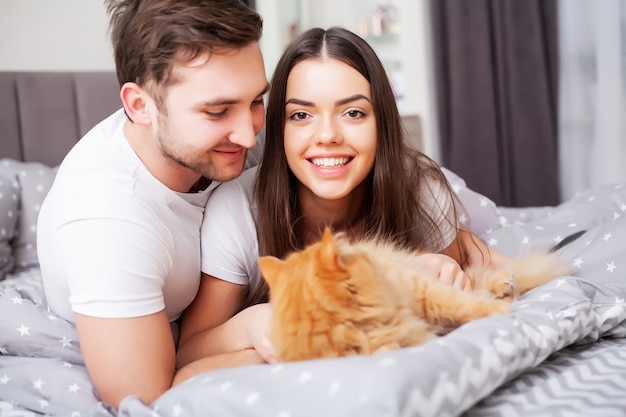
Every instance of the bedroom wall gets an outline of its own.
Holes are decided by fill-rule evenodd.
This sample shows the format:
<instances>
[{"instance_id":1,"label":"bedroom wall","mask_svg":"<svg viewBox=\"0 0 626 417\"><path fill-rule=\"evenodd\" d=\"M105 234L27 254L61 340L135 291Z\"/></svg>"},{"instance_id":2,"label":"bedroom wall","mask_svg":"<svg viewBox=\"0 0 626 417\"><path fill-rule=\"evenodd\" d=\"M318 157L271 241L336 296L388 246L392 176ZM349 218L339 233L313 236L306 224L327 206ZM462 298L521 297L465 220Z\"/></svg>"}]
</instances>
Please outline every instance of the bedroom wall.
<instances>
[{"instance_id":1,"label":"bedroom wall","mask_svg":"<svg viewBox=\"0 0 626 417\"><path fill-rule=\"evenodd\" d=\"M114 70L114 63L107 30L108 20L102 0L0 0L0 71L22 71L26 70L41 71L50 70L54 71L73 70Z\"/></svg>"}]
</instances>

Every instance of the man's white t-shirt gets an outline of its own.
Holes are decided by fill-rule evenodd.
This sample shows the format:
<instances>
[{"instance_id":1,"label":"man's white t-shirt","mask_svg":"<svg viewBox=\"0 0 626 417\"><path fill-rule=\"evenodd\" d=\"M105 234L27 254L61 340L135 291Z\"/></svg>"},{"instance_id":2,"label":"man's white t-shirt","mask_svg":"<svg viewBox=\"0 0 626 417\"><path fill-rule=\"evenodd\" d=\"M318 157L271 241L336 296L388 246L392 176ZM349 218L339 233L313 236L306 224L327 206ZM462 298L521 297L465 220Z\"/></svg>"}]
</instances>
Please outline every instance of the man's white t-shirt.
<instances>
[{"instance_id":1,"label":"man's white t-shirt","mask_svg":"<svg viewBox=\"0 0 626 417\"><path fill-rule=\"evenodd\" d=\"M151 174L132 149L123 133L126 115L120 110L101 122L83 137L68 154L60 166L53 185L42 206L38 220L38 253L42 274L46 301L51 310L67 320L73 322L73 312L95 317L110 318L138 317L165 310L170 321L174 321L193 300L198 290L200 277L200 228L206 203L217 183L198 193L178 193L166 187Z\"/></svg>"},{"instance_id":2,"label":"man's white t-shirt","mask_svg":"<svg viewBox=\"0 0 626 417\"><path fill-rule=\"evenodd\" d=\"M217 188L208 201L206 211L212 215L205 217L201 228L202 272L229 282L245 285L249 283L252 289L262 280L258 261L259 251L255 222L257 206L253 196L254 183L256 179L257 166L247 170L237 179L224 183ZM456 236L453 213L454 204L448 193L438 185L424 182L421 190L431 216L440 229L441 239L434 239L426 243L435 251L441 251L450 245Z\"/></svg>"}]
</instances>

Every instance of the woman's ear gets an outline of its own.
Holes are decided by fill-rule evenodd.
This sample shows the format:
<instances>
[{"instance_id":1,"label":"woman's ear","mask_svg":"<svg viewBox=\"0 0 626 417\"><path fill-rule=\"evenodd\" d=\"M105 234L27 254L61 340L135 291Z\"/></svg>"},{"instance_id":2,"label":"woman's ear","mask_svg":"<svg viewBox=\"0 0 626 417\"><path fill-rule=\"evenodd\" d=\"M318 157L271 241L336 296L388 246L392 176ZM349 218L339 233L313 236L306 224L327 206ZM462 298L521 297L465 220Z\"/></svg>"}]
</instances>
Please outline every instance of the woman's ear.
<instances>
[{"instance_id":1,"label":"woman's ear","mask_svg":"<svg viewBox=\"0 0 626 417\"><path fill-rule=\"evenodd\" d=\"M142 87L135 83L131 82L126 82L122 87L120 91L120 97L125 109L127 116L135 123L141 125L148 125L152 123L151 108L155 108L153 100Z\"/></svg>"}]
</instances>

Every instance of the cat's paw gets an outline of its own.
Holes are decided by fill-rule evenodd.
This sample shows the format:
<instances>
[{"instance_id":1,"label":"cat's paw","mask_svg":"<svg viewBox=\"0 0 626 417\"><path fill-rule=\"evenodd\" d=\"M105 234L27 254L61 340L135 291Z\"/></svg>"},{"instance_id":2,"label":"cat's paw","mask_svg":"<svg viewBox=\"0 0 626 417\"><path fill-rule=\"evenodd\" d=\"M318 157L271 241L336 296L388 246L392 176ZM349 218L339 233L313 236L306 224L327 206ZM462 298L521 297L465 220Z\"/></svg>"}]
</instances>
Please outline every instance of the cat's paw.
<instances>
[{"instance_id":1,"label":"cat's paw","mask_svg":"<svg viewBox=\"0 0 626 417\"><path fill-rule=\"evenodd\" d=\"M499 270L491 273L488 291L497 299L511 302L516 300L519 296L519 291L512 272L507 270Z\"/></svg>"}]
</instances>

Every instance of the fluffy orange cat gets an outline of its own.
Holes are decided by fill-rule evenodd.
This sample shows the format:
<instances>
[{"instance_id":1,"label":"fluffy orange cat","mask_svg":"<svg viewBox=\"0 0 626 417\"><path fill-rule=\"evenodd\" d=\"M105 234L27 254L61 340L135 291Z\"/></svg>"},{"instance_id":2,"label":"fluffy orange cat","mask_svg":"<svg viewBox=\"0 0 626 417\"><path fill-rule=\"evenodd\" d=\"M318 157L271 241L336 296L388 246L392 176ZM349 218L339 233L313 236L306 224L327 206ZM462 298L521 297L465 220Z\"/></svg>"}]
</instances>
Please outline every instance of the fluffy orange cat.
<instances>
[{"instance_id":1,"label":"fluffy orange cat","mask_svg":"<svg viewBox=\"0 0 626 417\"><path fill-rule=\"evenodd\" d=\"M462 292L441 283L423 272L423 262L416 254L397 249L391 245L369 241L350 243L340 235L333 235L328 228L324 232L322 240L290 255L284 260L268 256L260 258L260 268L269 288L273 313L270 334L279 362L372 353L420 344L475 319L511 311L510 302L525 292L554 278L568 274L570 269L555 257L547 254L532 254L514 261L503 270L486 270L472 269L465 272L473 280L474 292Z\"/></svg>"}]
</instances>

